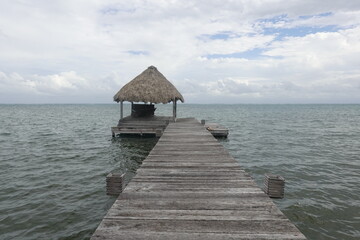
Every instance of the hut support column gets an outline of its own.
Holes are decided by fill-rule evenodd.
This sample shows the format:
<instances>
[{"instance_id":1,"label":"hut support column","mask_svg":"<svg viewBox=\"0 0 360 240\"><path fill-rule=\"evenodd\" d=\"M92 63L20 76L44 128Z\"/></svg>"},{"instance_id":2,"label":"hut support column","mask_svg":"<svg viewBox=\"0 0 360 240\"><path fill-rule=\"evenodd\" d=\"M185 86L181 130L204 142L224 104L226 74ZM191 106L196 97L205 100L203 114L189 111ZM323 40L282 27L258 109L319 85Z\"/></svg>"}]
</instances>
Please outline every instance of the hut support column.
<instances>
[{"instance_id":1,"label":"hut support column","mask_svg":"<svg viewBox=\"0 0 360 240\"><path fill-rule=\"evenodd\" d=\"M121 101L120 104L120 119L123 119L123 101Z\"/></svg>"},{"instance_id":2,"label":"hut support column","mask_svg":"<svg viewBox=\"0 0 360 240\"><path fill-rule=\"evenodd\" d=\"M173 102L173 121L176 122L176 119L177 115L176 117L177 113L176 115L177 111L177 105L176 101L177 103L176 98Z\"/></svg>"},{"instance_id":3,"label":"hut support column","mask_svg":"<svg viewBox=\"0 0 360 240\"><path fill-rule=\"evenodd\" d=\"M130 116L133 117L134 115L134 104L135 103L131 102L131 111Z\"/></svg>"}]
</instances>

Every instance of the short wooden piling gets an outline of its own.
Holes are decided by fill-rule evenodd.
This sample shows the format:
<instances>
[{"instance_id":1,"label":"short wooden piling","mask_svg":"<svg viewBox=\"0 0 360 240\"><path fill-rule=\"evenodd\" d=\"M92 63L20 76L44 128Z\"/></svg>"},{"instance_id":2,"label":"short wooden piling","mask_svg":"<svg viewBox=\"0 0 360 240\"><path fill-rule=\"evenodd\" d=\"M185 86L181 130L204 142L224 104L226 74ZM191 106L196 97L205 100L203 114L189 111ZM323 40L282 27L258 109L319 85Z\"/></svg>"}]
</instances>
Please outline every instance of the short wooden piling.
<instances>
[{"instance_id":1,"label":"short wooden piling","mask_svg":"<svg viewBox=\"0 0 360 240\"><path fill-rule=\"evenodd\" d=\"M265 175L264 188L265 186L264 190L266 194L270 197L275 198L282 198L284 197L285 179L282 177L278 175L265 174L267 175Z\"/></svg>"},{"instance_id":2,"label":"short wooden piling","mask_svg":"<svg viewBox=\"0 0 360 240\"><path fill-rule=\"evenodd\" d=\"M125 174L117 173L109 173L106 177L106 191L107 195L118 195L122 192L125 185Z\"/></svg>"}]
</instances>

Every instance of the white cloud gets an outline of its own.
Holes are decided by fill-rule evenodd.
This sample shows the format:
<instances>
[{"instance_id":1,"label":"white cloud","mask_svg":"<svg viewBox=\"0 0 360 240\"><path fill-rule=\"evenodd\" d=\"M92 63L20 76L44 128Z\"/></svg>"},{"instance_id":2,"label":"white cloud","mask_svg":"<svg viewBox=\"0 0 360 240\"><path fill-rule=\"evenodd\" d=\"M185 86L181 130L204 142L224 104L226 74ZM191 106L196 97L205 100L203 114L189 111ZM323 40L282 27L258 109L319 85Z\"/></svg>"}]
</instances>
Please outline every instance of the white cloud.
<instances>
[{"instance_id":1,"label":"white cloud","mask_svg":"<svg viewBox=\"0 0 360 240\"><path fill-rule=\"evenodd\" d=\"M70 96L79 96L70 101L93 102L111 102L111 98L121 86L151 65L155 65L167 78L173 82L190 102L207 102L203 99L224 102L278 102L314 102L318 101L360 102L359 76L360 54L360 1L307 1L263 0L221 1L148 1L144 0L126 1L74 1L38 1L30 3L22 1L2 1L0 11L0 102L22 102L25 98L40 102L55 99L59 102L67 102ZM314 28L312 33L296 34L301 27ZM208 55L224 55L210 59ZM241 57L230 57L242 52ZM256 50L253 56L247 51ZM9 94L21 91L21 95Z\"/></svg>"},{"instance_id":2,"label":"white cloud","mask_svg":"<svg viewBox=\"0 0 360 240\"><path fill-rule=\"evenodd\" d=\"M244 52L256 48L263 48L273 40L275 36L254 35L256 36L246 36L227 39L220 39L203 42L199 44L199 50L204 54L228 54L240 52Z\"/></svg>"},{"instance_id":3,"label":"white cloud","mask_svg":"<svg viewBox=\"0 0 360 240\"><path fill-rule=\"evenodd\" d=\"M0 72L0 100L6 103L11 102L5 99L14 95L18 101L12 101L16 103L23 102L30 102L41 103L41 101L45 101L53 103L65 102L66 103L73 103L74 98L83 103L96 103L98 98L100 101L111 101L113 93L120 84L125 84L119 80L119 77L115 72L101 79L87 79L73 71L68 72L62 72L58 74L46 75L33 75L23 76L17 73L7 74L3 72Z\"/></svg>"}]
</instances>

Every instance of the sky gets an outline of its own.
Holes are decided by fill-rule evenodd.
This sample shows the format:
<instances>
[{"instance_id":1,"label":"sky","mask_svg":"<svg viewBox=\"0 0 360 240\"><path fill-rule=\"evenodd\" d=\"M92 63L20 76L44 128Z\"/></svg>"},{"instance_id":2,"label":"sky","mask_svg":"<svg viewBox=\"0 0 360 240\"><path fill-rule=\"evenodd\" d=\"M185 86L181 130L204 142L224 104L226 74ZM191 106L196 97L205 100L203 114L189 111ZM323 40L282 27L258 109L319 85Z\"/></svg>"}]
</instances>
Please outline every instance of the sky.
<instances>
[{"instance_id":1,"label":"sky","mask_svg":"<svg viewBox=\"0 0 360 240\"><path fill-rule=\"evenodd\" d=\"M126 1L98 0L0 0L0 103L113 103L113 97L120 88L150 66L155 66L183 95L186 103L284 104L301 103L360 103L360 0L239 0L235 1L215 0L186 1L182 0Z\"/></svg>"}]
</instances>

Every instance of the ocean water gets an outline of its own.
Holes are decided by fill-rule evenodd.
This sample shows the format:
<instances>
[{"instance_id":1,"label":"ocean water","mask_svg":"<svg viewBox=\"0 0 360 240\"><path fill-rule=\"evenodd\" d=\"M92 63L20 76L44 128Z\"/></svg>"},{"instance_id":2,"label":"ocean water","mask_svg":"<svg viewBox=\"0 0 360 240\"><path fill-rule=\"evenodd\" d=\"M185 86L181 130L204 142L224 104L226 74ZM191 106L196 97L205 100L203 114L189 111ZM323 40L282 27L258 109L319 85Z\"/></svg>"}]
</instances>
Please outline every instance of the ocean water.
<instances>
[{"instance_id":1,"label":"ocean water","mask_svg":"<svg viewBox=\"0 0 360 240\"><path fill-rule=\"evenodd\" d=\"M0 239L88 239L94 231L116 198L105 194L105 177L111 171L126 172L133 175L157 141L151 138L133 138L111 139L110 127L116 125L119 118L119 106L115 104L100 105L0 105ZM279 174L286 179L285 199L273 200L290 220L310 239L360 239L360 105L210 105L178 104L178 117L192 117L222 124L230 129L229 138L221 142L237 160L242 167L251 174L259 186L263 185L265 173ZM171 105L157 105L157 115L172 115ZM129 106L125 105L125 112L129 113Z\"/></svg>"}]
</instances>

